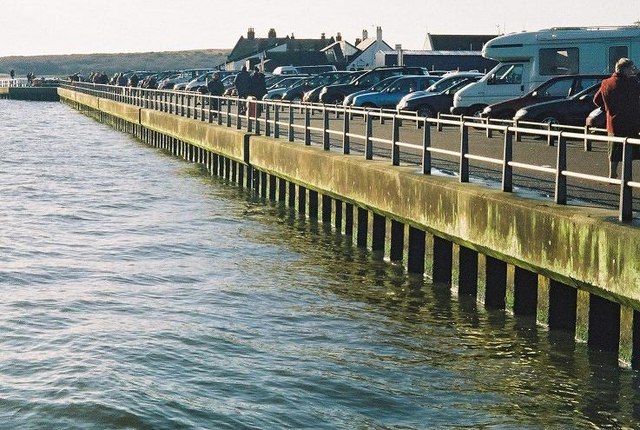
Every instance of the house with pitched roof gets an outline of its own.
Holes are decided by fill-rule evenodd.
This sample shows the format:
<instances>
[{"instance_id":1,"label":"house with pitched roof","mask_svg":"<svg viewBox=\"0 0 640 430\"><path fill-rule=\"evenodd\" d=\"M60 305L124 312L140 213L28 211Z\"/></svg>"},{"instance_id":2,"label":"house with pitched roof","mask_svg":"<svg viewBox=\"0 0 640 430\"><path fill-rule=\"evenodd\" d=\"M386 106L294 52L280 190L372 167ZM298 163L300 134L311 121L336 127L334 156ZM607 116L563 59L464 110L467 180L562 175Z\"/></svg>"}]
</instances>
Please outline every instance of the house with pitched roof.
<instances>
[{"instance_id":1,"label":"house with pitched roof","mask_svg":"<svg viewBox=\"0 0 640 430\"><path fill-rule=\"evenodd\" d=\"M275 29L270 29L266 38L257 38L253 28L249 28L246 37L241 36L229 55L224 66L225 70L239 70L244 66L250 68L259 63L263 70L269 72L279 66L286 65L310 65L327 64L327 56L322 50L336 41L333 37L327 38L323 32L319 39L298 39L293 36L277 37Z\"/></svg>"},{"instance_id":2,"label":"house with pitched roof","mask_svg":"<svg viewBox=\"0 0 640 430\"><path fill-rule=\"evenodd\" d=\"M322 51L326 58L327 64L334 64L338 70L348 69L347 67L361 52L356 46L343 39L341 33L337 33L334 43L322 49Z\"/></svg>"},{"instance_id":3,"label":"house with pitched roof","mask_svg":"<svg viewBox=\"0 0 640 430\"><path fill-rule=\"evenodd\" d=\"M377 28L375 37L368 37L368 30L363 30L362 40L356 40L355 48L360 52L356 54L350 63L346 67L347 70L353 70L370 69L375 67L375 57L377 52L382 51L387 51L393 49L382 38L382 28L378 26Z\"/></svg>"}]
</instances>

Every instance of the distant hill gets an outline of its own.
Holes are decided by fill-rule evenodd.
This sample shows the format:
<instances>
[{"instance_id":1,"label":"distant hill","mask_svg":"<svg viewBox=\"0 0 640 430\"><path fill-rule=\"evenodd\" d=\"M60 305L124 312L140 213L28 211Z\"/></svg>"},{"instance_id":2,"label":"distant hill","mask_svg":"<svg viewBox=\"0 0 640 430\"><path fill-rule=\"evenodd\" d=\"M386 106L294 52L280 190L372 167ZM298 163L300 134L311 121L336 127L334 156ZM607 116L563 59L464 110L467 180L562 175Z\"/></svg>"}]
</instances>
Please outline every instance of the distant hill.
<instances>
[{"instance_id":1,"label":"distant hill","mask_svg":"<svg viewBox=\"0 0 640 430\"><path fill-rule=\"evenodd\" d=\"M103 71L110 75L116 72L131 70L169 70L193 68L213 68L225 62L230 49L213 49L207 50L172 51L135 53L101 54L42 55L38 56L16 56L0 57L0 74L8 74L10 70L14 69L17 77L25 77L27 73L31 72L38 76L67 76L77 72L88 74L93 71Z\"/></svg>"}]
</instances>

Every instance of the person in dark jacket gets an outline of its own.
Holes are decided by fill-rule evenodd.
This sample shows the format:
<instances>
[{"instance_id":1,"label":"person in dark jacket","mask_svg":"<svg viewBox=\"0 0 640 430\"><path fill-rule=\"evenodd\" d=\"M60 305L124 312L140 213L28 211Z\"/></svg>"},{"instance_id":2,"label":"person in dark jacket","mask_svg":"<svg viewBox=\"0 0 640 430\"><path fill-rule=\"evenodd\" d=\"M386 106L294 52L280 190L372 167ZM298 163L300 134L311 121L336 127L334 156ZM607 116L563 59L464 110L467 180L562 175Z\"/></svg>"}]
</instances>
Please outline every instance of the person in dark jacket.
<instances>
[{"instance_id":1,"label":"person in dark jacket","mask_svg":"<svg viewBox=\"0 0 640 430\"><path fill-rule=\"evenodd\" d=\"M615 64L615 71L612 76L602 81L599 89L594 98L594 103L606 112L606 128L610 136L639 138L640 128L640 82L637 77L638 70L632 61L627 58L622 58ZM610 142L609 147L609 157L610 163L609 174L610 178L618 178L617 167L622 158L622 144ZM640 148L634 146L634 160L640 153Z\"/></svg>"},{"instance_id":2,"label":"person in dark jacket","mask_svg":"<svg viewBox=\"0 0 640 430\"><path fill-rule=\"evenodd\" d=\"M251 76L251 89L250 94L258 100L262 100L263 96L267 93L265 78L265 76L260 70L258 66L256 66Z\"/></svg>"},{"instance_id":3,"label":"person in dark jacket","mask_svg":"<svg viewBox=\"0 0 640 430\"><path fill-rule=\"evenodd\" d=\"M212 79L207 82L207 86L208 92L211 96L222 96L224 92L224 86L220 79L220 75L218 72L214 72ZM213 109L218 109L218 98L211 100L211 105Z\"/></svg>"},{"instance_id":4,"label":"person in dark jacket","mask_svg":"<svg viewBox=\"0 0 640 430\"><path fill-rule=\"evenodd\" d=\"M249 95L251 88L251 77L247 70L246 66L243 66L240 72L236 76L234 80L234 84L236 88L237 94L239 98L244 99ZM240 109L241 113L244 113L246 106L244 102L240 102Z\"/></svg>"},{"instance_id":5,"label":"person in dark jacket","mask_svg":"<svg viewBox=\"0 0 640 430\"><path fill-rule=\"evenodd\" d=\"M243 66L240 72L236 76L234 82L237 91L238 97L242 98L246 98L250 94L251 86L251 78L247 70L246 66Z\"/></svg>"},{"instance_id":6,"label":"person in dark jacket","mask_svg":"<svg viewBox=\"0 0 640 430\"><path fill-rule=\"evenodd\" d=\"M250 95L256 98L259 102L264 96L267 92L265 78L265 74L261 73L259 67L255 66L253 72L251 76L251 84ZM257 103L256 110L256 114L259 116L262 110L262 105L259 103Z\"/></svg>"}]
</instances>

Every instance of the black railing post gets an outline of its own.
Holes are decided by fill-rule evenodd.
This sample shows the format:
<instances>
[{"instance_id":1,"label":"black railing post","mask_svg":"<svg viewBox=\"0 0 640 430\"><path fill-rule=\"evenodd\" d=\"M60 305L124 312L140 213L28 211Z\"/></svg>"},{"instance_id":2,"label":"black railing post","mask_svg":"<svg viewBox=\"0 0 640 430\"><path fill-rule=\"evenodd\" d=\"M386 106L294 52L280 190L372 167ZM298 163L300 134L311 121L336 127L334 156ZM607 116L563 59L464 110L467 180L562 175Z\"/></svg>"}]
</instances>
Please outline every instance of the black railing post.
<instances>
[{"instance_id":1,"label":"black railing post","mask_svg":"<svg viewBox=\"0 0 640 430\"><path fill-rule=\"evenodd\" d=\"M280 127L279 123L280 119L280 108L277 104L275 105L274 106L274 117L273 134L275 138L279 138L280 136Z\"/></svg>"},{"instance_id":2,"label":"black railing post","mask_svg":"<svg viewBox=\"0 0 640 430\"><path fill-rule=\"evenodd\" d=\"M400 132L400 121L397 117L397 115L394 115L392 121L392 135L391 139L392 149L392 165L396 166L400 165L400 146L398 145Z\"/></svg>"},{"instance_id":3,"label":"black railing post","mask_svg":"<svg viewBox=\"0 0 640 430\"><path fill-rule=\"evenodd\" d=\"M323 146L324 150L330 150L330 146L329 121L328 110L324 106L322 110L323 116Z\"/></svg>"},{"instance_id":4,"label":"black railing post","mask_svg":"<svg viewBox=\"0 0 640 430\"><path fill-rule=\"evenodd\" d=\"M293 142L294 140L294 129L293 125L294 113L292 105L289 105L288 108L289 109L288 114L288 138L289 142Z\"/></svg>"},{"instance_id":5,"label":"black railing post","mask_svg":"<svg viewBox=\"0 0 640 430\"><path fill-rule=\"evenodd\" d=\"M308 108L304 109L304 144L308 146L309 145L311 145L311 141L310 120L310 110L311 109Z\"/></svg>"},{"instance_id":6,"label":"black railing post","mask_svg":"<svg viewBox=\"0 0 640 430\"><path fill-rule=\"evenodd\" d=\"M371 138L372 136L372 123L373 119L371 115L367 112L365 115L366 126L365 137L365 158L370 161L373 157L373 143Z\"/></svg>"},{"instance_id":7,"label":"black railing post","mask_svg":"<svg viewBox=\"0 0 640 430\"><path fill-rule=\"evenodd\" d=\"M566 176L562 173L567 169L566 146L566 139L561 131L558 136L557 162L555 184L555 203L565 205L567 200L567 181Z\"/></svg>"},{"instance_id":8,"label":"black railing post","mask_svg":"<svg viewBox=\"0 0 640 430\"><path fill-rule=\"evenodd\" d=\"M628 143L628 138L623 141L623 153L620 192L620 206L619 221L630 221L633 217L633 201L632 188L627 183L632 180L632 177L633 145Z\"/></svg>"},{"instance_id":9,"label":"black railing post","mask_svg":"<svg viewBox=\"0 0 640 430\"><path fill-rule=\"evenodd\" d=\"M350 129L350 115L345 112L343 119L343 153L346 154L350 154L350 135L349 137Z\"/></svg>"},{"instance_id":10,"label":"black railing post","mask_svg":"<svg viewBox=\"0 0 640 430\"><path fill-rule=\"evenodd\" d=\"M460 163L459 168L460 182L469 182L469 161L466 156L469 151L469 143L468 128L463 121L460 127Z\"/></svg>"},{"instance_id":11,"label":"black railing post","mask_svg":"<svg viewBox=\"0 0 640 430\"><path fill-rule=\"evenodd\" d=\"M588 125L586 125L584 131L584 151L588 151L587 152L592 150L592 143L590 139L589 140L589 136L591 132L591 127Z\"/></svg>"},{"instance_id":12,"label":"black railing post","mask_svg":"<svg viewBox=\"0 0 640 430\"><path fill-rule=\"evenodd\" d=\"M423 144L422 167L422 173L426 175L431 175L431 153L430 149L431 145L431 124L426 117L422 120L424 121L423 130L423 139L422 144Z\"/></svg>"},{"instance_id":13,"label":"black railing post","mask_svg":"<svg viewBox=\"0 0 640 430\"><path fill-rule=\"evenodd\" d=\"M238 100L237 98L236 113L236 129L239 130L242 128L242 112L241 114L242 108L242 103L239 98Z\"/></svg>"},{"instance_id":14,"label":"black railing post","mask_svg":"<svg viewBox=\"0 0 640 430\"><path fill-rule=\"evenodd\" d=\"M508 126L505 131L504 138L503 160L502 179L502 191L507 192L512 192L513 185L512 184L512 176L513 170L510 164L513 158L513 132Z\"/></svg>"},{"instance_id":15,"label":"black railing post","mask_svg":"<svg viewBox=\"0 0 640 430\"><path fill-rule=\"evenodd\" d=\"M547 124L548 138L548 146L554 146L554 138L552 134L551 135L552 128L552 124L550 123Z\"/></svg>"}]
</instances>

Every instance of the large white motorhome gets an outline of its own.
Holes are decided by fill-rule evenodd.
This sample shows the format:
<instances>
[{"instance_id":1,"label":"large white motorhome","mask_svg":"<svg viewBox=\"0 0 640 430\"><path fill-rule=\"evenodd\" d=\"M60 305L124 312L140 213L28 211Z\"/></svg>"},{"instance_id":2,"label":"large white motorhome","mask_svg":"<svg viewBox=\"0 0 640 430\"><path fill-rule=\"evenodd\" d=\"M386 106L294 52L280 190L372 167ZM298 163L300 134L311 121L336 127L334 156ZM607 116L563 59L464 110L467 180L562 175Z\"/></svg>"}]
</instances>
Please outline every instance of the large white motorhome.
<instances>
[{"instance_id":1,"label":"large white motorhome","mask_svg":"<svg viewBox=\"0 0 640 430\"><path fill-rule=\"evenodd\" d=\"M483 56L501 62L479 81L468 86L456 93L451 113L477 116L486 106L512 98L519 97L554 76L572 74L612 73L615 63L619 58L628 57L639 63L640 57L640 25L616 27L588 27L554 28L532 32L513 33L497 37L486 43L482 51Z\"/></svg>"}]
</instances>

